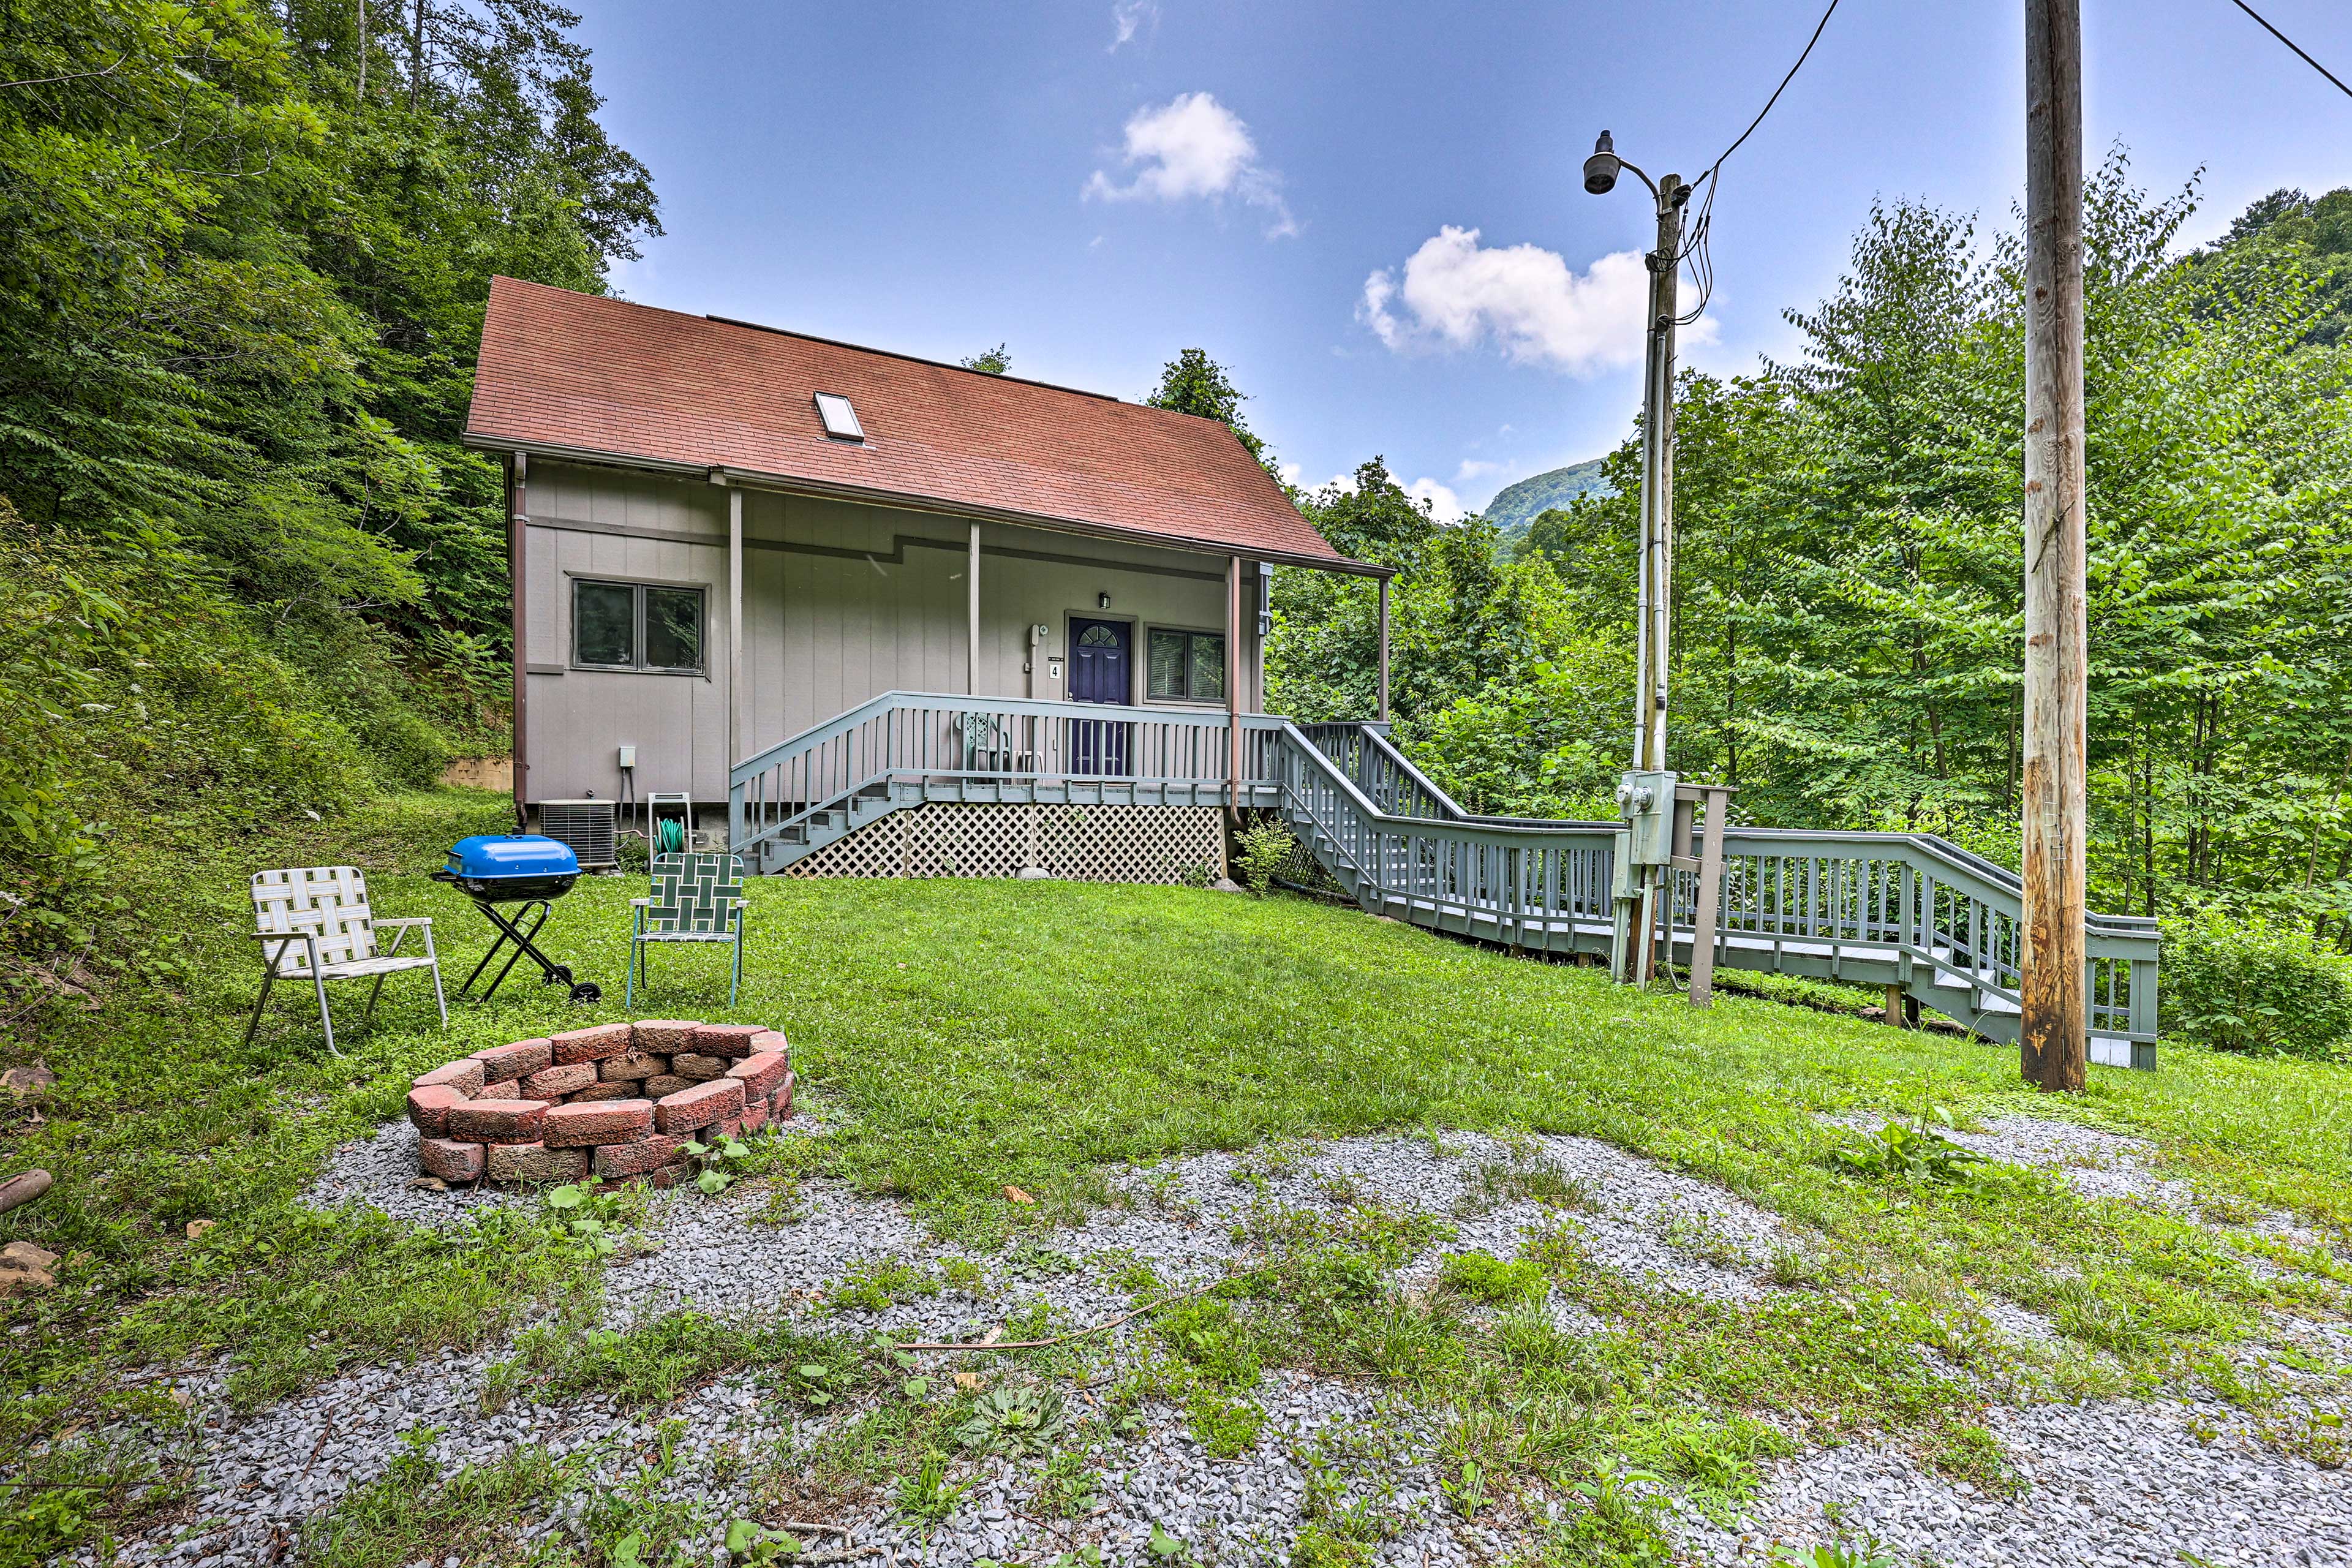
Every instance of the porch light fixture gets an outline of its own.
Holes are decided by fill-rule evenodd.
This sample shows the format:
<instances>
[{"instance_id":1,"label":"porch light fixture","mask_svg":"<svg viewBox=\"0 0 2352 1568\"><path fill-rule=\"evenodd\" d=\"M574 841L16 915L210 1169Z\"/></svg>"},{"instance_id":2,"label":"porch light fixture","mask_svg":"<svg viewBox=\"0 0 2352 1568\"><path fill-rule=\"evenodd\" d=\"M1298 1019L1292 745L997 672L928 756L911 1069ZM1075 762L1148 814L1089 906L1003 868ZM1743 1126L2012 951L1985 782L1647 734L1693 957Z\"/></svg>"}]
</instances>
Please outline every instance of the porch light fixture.
<instances>
[{"instance_id":1,"label":"porch light fixture","mask_svg":"<svg viewBox=\"0 0 2352 1568\"><path fill-rule=\"evenodd\" d=\"M1101 610L1107 610L1110 608L1111 599L1108 592L1102 592L1097 594L1097 607Z\"/></svg>"},{"instance_id":2,"label":"porch light fixture","mask_svg":"<svg viewBox=\"0 0 2352 1568\"><path fill-rule=\"evenodd\" d=\"M864 433L850 400L841 395L816 393L814 399L827 436L835 439L863 442Z\"/></svg>"}]
</instances>

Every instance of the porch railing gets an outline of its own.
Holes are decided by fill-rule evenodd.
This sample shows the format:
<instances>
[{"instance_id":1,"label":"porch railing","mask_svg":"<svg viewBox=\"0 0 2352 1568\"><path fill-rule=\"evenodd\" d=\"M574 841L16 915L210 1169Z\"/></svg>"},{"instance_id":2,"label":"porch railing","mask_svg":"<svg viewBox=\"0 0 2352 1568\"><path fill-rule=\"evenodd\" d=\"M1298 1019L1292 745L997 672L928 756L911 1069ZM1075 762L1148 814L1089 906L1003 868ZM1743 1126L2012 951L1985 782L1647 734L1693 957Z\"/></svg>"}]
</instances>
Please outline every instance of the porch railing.
<instances>
[{"instance_id":1,"label":"porch railing","mask_svg":"<svg viewBox=\"0 0 2352 1568\"><path fill-rule=\"evenodd\" d=\"M1011 783L1080 784L1156 804L1224 804L1229 766L1227 716L1221 710L1193 711L1053 700L889 692L735 764L730 772L730 843L738 854L746 852L857 797L902 783L998 789ZM1268 754L1283 720L1244 714L1240 773L1245 784L1270 776Z\"/></svg>"}]
</instances>

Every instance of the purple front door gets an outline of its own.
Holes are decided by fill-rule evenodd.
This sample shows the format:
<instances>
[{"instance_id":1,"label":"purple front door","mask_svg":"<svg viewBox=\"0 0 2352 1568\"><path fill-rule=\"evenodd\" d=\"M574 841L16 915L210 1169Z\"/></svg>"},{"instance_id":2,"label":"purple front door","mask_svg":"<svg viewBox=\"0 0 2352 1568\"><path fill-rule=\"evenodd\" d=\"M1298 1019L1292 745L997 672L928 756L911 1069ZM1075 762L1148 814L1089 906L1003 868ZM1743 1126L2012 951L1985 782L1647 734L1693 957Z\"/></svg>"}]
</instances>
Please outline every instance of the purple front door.
<instances>
[{"instance_id":1,"label":"purple front door","mask_svg":"<svg viewBox=\"0 0 2352 1568\"><path fill-rule=\"evenodd\" d=\"M1131 691L1132 626L1123 621L1074 618L1070 624L1071 673L1069 694L1075 701L1123 705L1129 703ZM1128 773L1128 722L1072 720L1071 754L1075 772L1083 774L1123 775Z\"/></svg>"}]
</instances>

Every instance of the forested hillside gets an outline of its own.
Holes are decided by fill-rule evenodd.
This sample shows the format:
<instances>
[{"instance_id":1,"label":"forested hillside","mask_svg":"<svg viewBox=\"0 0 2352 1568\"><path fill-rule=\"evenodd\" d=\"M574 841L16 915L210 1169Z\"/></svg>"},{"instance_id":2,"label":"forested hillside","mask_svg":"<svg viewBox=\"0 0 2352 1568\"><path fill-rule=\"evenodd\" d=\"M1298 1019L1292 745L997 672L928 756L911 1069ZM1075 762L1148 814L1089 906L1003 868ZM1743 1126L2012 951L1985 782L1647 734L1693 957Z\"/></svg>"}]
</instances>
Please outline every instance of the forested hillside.
<instances>
[{"instance_id":1,"label":"forested hillside","mask_svg":"<svg viewBox=\"0 0 2352 1568\"><path fill-rule=\"evenodd\" d=\"M2339 340L2352 192L2267 197L2219 245L2188 257L2174 243L2190 199L2150 199L2113 160L2090 190L2089 385L2092 872L2097 906L2178 917L2210 909L2261 911L2340 942L2352 907L2352 359ZM1678 390L1675 754L1682 770L1737 783L1742 817L1769 825L1933 830L2014 864L2019 763L2022 316L2020 251L2013 234L1979 237L1967 218L1906 204L1873 211L1835 290L1812 310L1790 312L1805 345L1795 361L1729 381L1685 373ZM1354 493L1305 498L1338 543L1406 568L1396 595L1398 733L1445 787L1486 812L1603 816L1627 747L1639 446L1631 439L1605 463L1614 492L1587 496L1535 521L1526 562L1496 560L1490 526L1438 529L1371 470ZM1279 584L1274 704L1307 718L1372 710L1370 586L1289 573Z\"/></svg>"},{"instance_id":2,"label":"forested hillside","mask_svg":"<svg viewBox=\"0 0 2352 1568\"><path fill-rule=\"evenodd\" d=\"M657 223L648 172L605 137L575 16L545 0L0 0L0 885L10 893L0 940L10 990L76 984L55 955L87 951L104 863L142 850L150 826L194 812L217 826L336 808L388 783L429 781L458 750L504 750L505 582L500 479L495 466L458 446L488 276L499 271L592 291Z\"/></svg>"},{"instance_id":3,"label":"forested hillside","mask_svg":"<svg viewBox=\"0 0 2352 1568\"><path fill-rule=\"evenodd\" d=\"M1581 495L1607 489L1609 481L1604 472L1605 459L1593 458L1523 479L1499 491L1480 512L1510 541L1523 537L1531 522L1544 511L1567 506Z\"/></svg>"}]
</instances>

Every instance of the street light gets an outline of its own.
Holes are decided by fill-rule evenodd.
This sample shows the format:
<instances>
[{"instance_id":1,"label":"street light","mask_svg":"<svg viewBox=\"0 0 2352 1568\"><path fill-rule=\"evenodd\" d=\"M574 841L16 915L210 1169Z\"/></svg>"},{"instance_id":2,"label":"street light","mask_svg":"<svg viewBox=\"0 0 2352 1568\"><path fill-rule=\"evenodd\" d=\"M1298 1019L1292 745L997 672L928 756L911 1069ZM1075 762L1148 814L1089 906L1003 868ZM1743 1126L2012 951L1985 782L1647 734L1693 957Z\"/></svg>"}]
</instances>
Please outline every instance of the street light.
<instances>
[{"instance_id":1,"label":"street light","mask_svg":"<svg viewBox=\"0 0 2352 1568\"><path fill-rule=\"evenodd\" d=\"M1672 514L1673 390L1677 281L1682 259L1683 215L1692 189L1672 173L1656 181L1615 153L1611 134L1603 130L1583 168L1584 189L1596 196L1612 192L1621 171L1631 171L1654 195L1658 223L1656 247L1645 258L1651 282L1646 331L1641 549L1637 618L1637 673L1633 756L1616 794L1625 827L1613 877L1612 972L1622 983L1643 984L1654 968L1654 932L1670 886L1676 777L1667 771L1668 639L1673 542Z\"/></svg>"}]
</instances>

